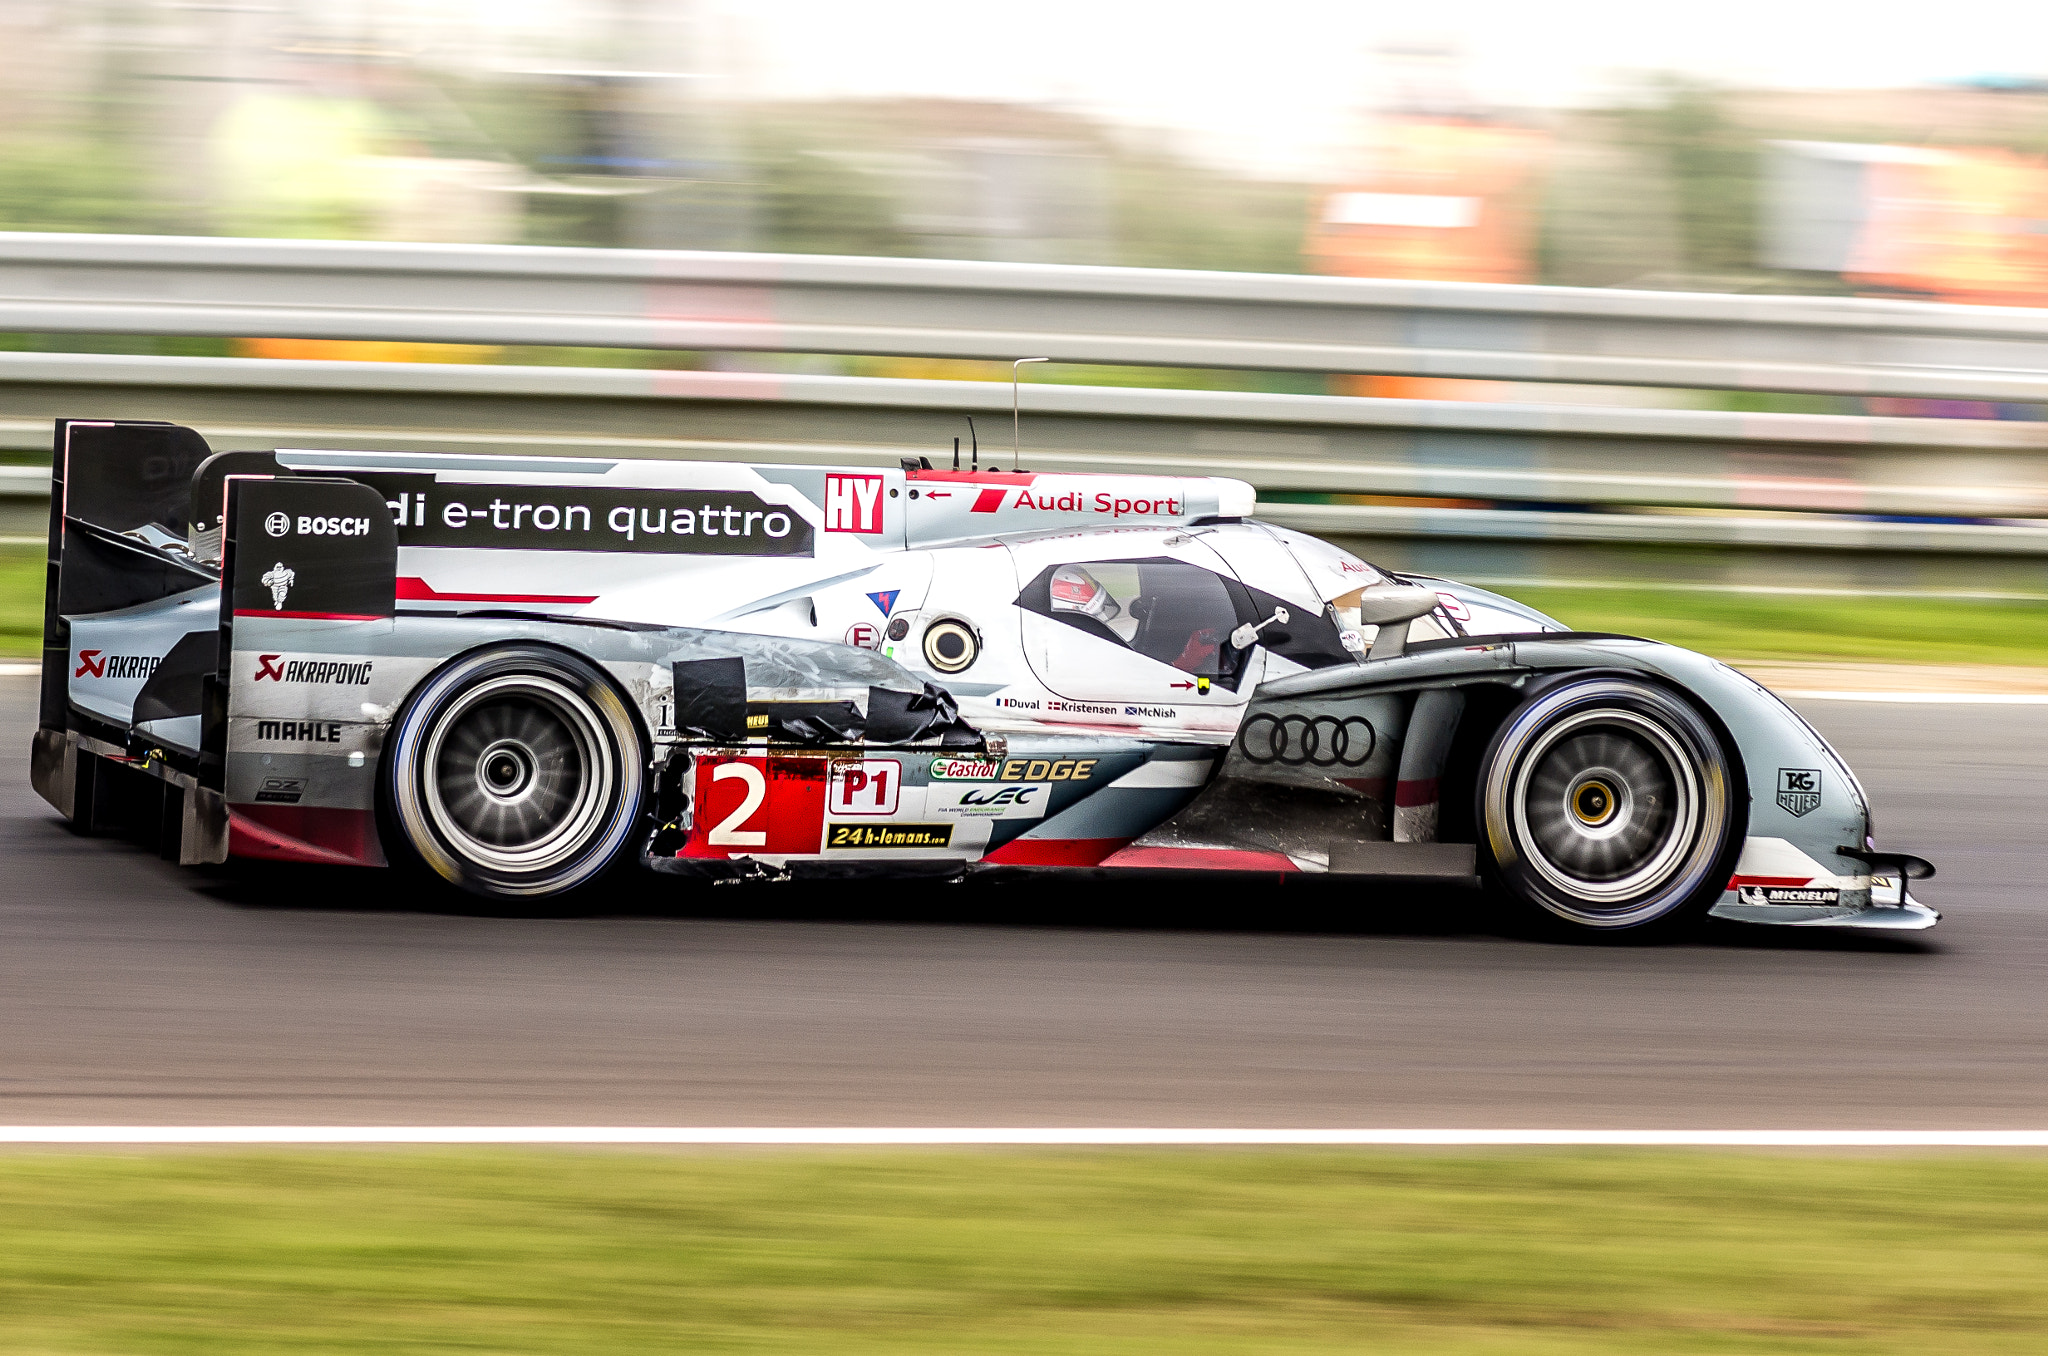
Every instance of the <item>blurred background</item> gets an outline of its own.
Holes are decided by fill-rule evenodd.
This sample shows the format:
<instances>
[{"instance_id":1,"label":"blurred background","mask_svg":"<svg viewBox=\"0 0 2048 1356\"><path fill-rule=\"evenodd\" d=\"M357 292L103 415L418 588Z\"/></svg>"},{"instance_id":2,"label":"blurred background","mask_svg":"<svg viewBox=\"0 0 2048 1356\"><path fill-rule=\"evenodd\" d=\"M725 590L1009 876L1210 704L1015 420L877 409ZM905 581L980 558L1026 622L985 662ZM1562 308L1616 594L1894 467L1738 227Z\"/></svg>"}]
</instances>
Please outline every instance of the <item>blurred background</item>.
<instances>
[{"instance_id":1,"label":"blurred background","mask_svg":"<svg viewBox=\"0 0 2048 1356\"><path fill-rule=\"evenodd\" d=\"M1683 18L1601 0L1437 6L1422 24L1367 6L1293 0L1260 10L1190 3L1168 19L1132 0L1006 8L897 1L855 7L804 0L0 0L0 223L11 229L793 251L1726 291L1842 292L2031 306L2048 296L2048 19L1982 0L1945 7L1939 24L1898 11L1737 3Z\"/></svg>"},{"instance_id":2,"label":"blurred background","mask_svg":"<svg viewBox=\"0 0 2048 1356\"><path fill-rule=\"evenodd\" d=\"M1297 0L1261 8L1184 4L1168 19L1132 0L1000 8L899 1L851 7L805 0L0 0L0 221L6 228L843 253L1725 291L1844 292L2033 306L2048 293L2048 20L1984 0L1945 7L1939 24L1898 11L1737 3L1682 17L1596 0L1530 7L1465 0L1417 22L1368 6Z\"/></svg>"},{"instance_id":3,"label":"blurred background","mask_svg":"<svg viewBox=\"0 0 2048 1356\"><path fill-rule=\"evenodd\" d=\"M2013 308L2048 305L2048 11L1980 0L1922 10L1733 0L1706 11L1592 0L1435 5L1426 16L1327 0L1244 6L1057 0L1030 6L739 0L0 0L0 229L886 256L1733 294L1893 298ZM1812 551L1784 532L1740 552L1698 550L1699 542L1564 544L1553 533L1369 530L1345 529L1390 562L1525 586L1683 582L1738 591L1788 587L2032 601L2048 598L2048 549ZM1040 382L1614 410L1683 410L1923 421L1914 437L2031 452L2048 438L1942 433L1955 422L2041 423L2044 405L2028 400L1453 377L1397 373L1054 366L1027 373ZM865 377L1007 380L1006 364L927 358L21 331L0 336L12 351L776 371ZM1716 513L1843 513L1873 475L1801 432L1796 446L1744 440L1715 464L1737 490ZM1956 462L1931 478L1978 475L1979 500L1938 522L2041 529L2048 483ZM1261 487L1271 502L1456 510L1528 507L1502 491L1449 496L1335 483ZM1544 512L1697 512L1699 504L1548 494ZM1439 461L1530 458L1438 443Z\"/></svg>"}]
</instances>

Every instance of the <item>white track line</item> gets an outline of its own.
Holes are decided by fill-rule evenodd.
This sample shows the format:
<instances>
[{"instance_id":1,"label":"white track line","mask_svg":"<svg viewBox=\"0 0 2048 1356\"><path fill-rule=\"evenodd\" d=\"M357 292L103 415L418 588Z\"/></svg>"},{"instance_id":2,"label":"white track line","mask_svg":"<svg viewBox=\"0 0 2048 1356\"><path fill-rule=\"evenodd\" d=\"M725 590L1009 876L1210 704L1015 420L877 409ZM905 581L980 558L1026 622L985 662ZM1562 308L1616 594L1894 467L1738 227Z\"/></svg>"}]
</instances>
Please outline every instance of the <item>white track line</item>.
<instances>
[{"instance_id":1,"label":"white track line","mask_svg":"<svg viewBox=\"0 0 2048 1356\"><path fill-rule=\"evenodd\" d=\"M1466 1146L1906 1148L2048 1148L2048 1130L1808 1130L1147 1128L479 1126L283 1126L0 1125L0 1145L387 1145L966 1146Z\"/></svg>"},{"instance_id":2,"label":"white track line","mask_svg":"<svg viewBox=\"0 0 2048 1356\"><path fill-rule=\"evenodd\" d=\"M1778 695L1789 699L1935 704L2048 705L2048 693L1953 692L1947 693L1780 689Z\"/></svg>"},{"instance_id":3,"label":"white track line","mask_svg":"<svg viewBox=\"0 0 2048 1356\"><path fill-rule=\"evenodd\" d=\"M1869 589L1837 587L1661 582L1646 585L1638 580L1571 580L1518 577L1472 576L1453 581L1493 590L1524 588L1712 593L1859 598L1874 597L1937 600L1975 600L2048 602L2048 594L2033 592Z\"/></svg>"}]
</instances>

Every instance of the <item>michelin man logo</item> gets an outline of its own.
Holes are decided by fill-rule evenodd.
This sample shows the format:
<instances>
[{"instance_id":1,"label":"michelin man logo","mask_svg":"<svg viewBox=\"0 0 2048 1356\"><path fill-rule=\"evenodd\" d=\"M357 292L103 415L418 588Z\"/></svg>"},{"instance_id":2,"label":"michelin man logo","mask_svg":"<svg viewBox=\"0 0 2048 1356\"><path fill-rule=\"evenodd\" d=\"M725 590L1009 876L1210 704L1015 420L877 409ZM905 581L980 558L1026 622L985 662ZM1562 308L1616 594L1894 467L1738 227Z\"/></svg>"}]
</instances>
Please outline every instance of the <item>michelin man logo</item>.
<instances>
[{"instance_id":1,"label":"michelin man logo","mask_svg":"<svg viewBox=\"0 0 2048 1356\"><path fill-rule=\"evenodd\" d=\"M295 582L295 572L285 566L282 562L277 562L273 568L262 576L260 582L269 588L273 599L274 610L282 611L288 593Z\"/></svg>"}]
</instances>

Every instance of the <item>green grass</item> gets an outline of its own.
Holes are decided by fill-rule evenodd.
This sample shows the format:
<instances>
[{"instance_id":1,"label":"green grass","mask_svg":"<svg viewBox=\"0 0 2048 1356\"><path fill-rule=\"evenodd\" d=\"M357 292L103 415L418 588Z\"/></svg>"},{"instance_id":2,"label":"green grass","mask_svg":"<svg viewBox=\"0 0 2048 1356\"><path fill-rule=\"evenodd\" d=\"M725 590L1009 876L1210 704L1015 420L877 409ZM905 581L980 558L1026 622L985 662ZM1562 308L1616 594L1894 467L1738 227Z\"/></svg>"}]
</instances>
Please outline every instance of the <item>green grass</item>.
<instances>
[{"instance_id":1,"label":"green grass","mask_svg":"<svg viewBox=\"0 0 2048 1356\"><path fill-rule=\"evenodd\" d=\"M33 656L39 653L41 643L46 567L43 548L31 546L0 546L0 656L12 657Z\"/></svg>"},{"instance_id":2,"label":"green grass","mask_svg":"<svg viewBox=\"0 0 2048 1356\"><path fill-rule=\"evenodd\" d=\"M1624 589L1516 587L1500 590L1578 629L1619 632L1665 641L1725 659L1830 659L1916 663L1976 663L2048 665L2048 602L1740 594L1645 588Z\"/></svg>"},{"instance_id":3,"label":"green grass","mask_svg":"<svg viewBox=\"0 0 2048 1356\"><path fill-rule=\"evenodd\" d=\"M2048 1329L2048 1159L2016 1156L1845 1158L1633 1152L1426 1153L1317 1151L589 1153L510 1150L13 1156L0 1160L0 1343L10 1353L585 1352L1533 1353L2033 1353Z\"/></svg>"}]
</instances>

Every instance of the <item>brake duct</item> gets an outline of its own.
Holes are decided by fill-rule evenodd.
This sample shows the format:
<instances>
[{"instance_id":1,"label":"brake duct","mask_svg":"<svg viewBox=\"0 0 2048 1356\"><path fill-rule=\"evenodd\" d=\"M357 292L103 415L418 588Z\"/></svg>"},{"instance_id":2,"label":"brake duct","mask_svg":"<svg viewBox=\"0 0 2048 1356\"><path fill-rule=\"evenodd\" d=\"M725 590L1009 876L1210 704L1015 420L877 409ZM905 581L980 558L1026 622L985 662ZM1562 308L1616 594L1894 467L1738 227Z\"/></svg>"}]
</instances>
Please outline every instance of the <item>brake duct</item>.
<instances>
[{"instance_id":1,"label":"brake duct","mask_svg":"<svg viewBox=\"0 0 2048 1356\"><path fill-rule=\"evenodd\" d=\"M1440 780L1466 700L1464 691L1452 688L1423 690L1416 698L1403 742L1398 766L1392 821L1393 842L1437 842L1440 819Z\"/></svg>"}]
</instances>

